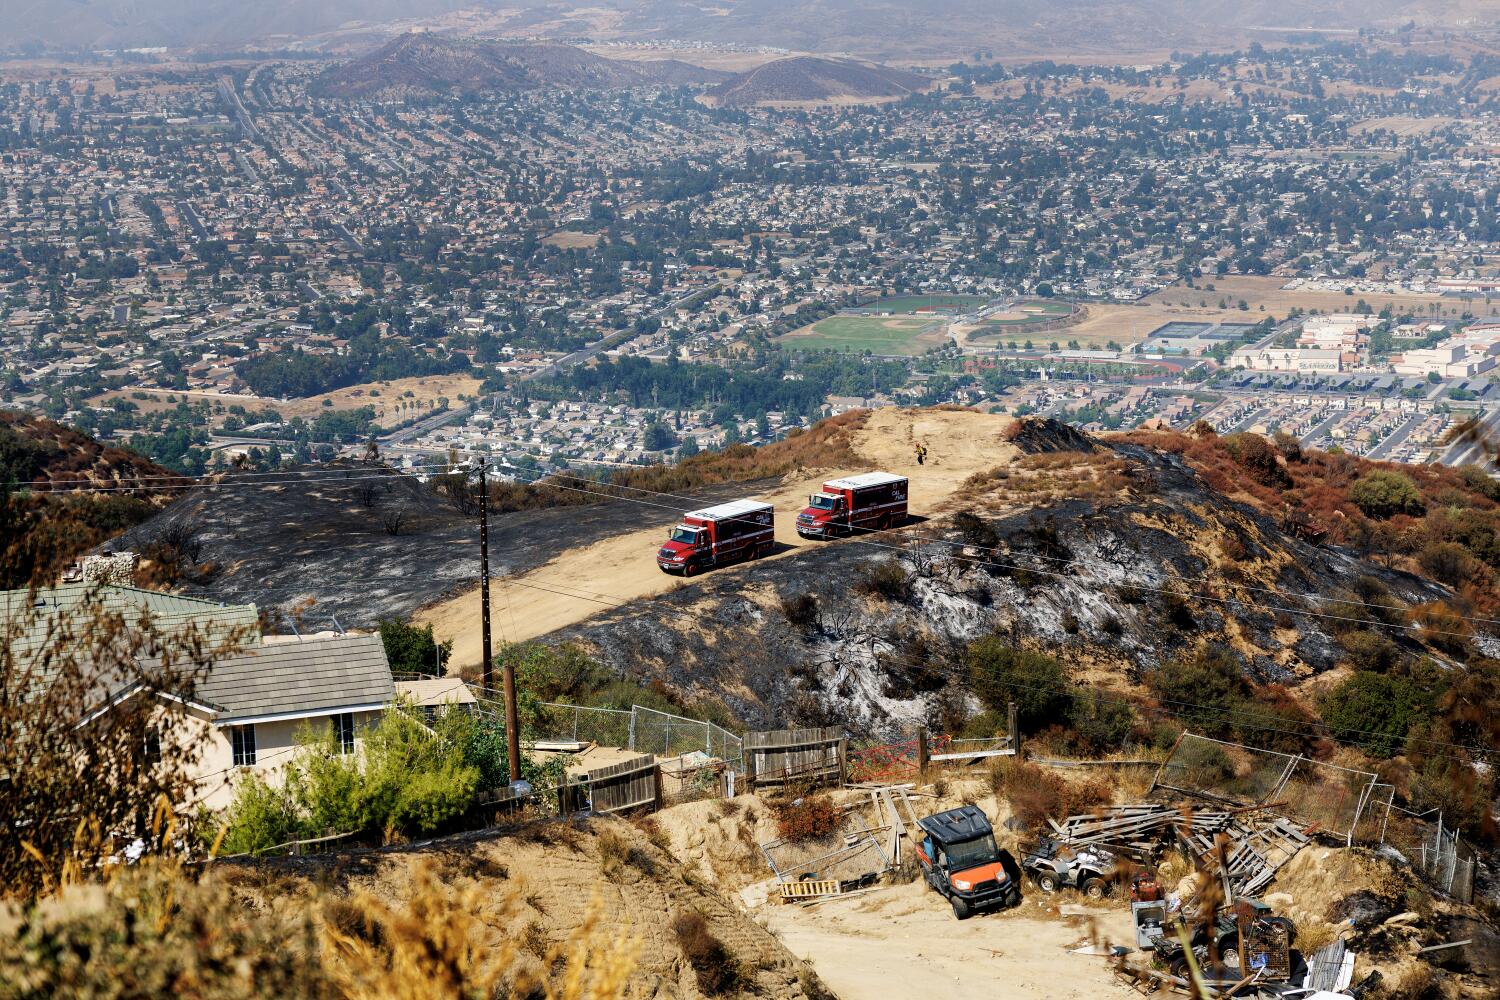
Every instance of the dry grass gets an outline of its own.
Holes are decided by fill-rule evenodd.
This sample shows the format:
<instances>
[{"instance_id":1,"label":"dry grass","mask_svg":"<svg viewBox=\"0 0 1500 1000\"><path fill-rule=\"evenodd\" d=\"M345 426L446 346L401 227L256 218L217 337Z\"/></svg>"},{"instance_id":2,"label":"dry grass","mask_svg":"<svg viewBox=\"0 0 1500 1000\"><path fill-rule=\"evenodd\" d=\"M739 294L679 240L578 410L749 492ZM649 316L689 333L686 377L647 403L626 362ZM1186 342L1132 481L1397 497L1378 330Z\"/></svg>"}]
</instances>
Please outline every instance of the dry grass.
<instances>
[{"instance_id":1,"label":"dry grass","mask_svg":"<svg viewBox=\"0 0 1500 1000\"><path fill-rule=\"evenodd\" d=\"M495 484L490 489L491 510L499 512L595 504L611 496L637 497L637 491L681 492L712 485L772 478L807 469L867 469L871 464L852 449L853 435L864 426L870 412L858 409L824 420L805 431L795 432L783 440L760 446L736 445L717 452L704 452L676 464L617 470L599 482L575 476L551 476L532 484ZM584 483L590 492L580 492L578 487Z\"/></svg>"},{"instance_id":2,"label":"dry grass","mask_svg":"<svg viewBox=\"0 0 1500 1000\"><path fill-rule=\"evenodd\" d=\"M178 995L214 1000L248 997L296 997L324 1000L486 1000L498 992L557 1000L615 1000L624 996L636 968L640 942L603 925L601 901L592 901L581 924L562 941L551 945L539 922L520 923L524 906L513 888L496 900L473 881L455 888L440 862L427 858L414 868L404 899L395 903L364 889L347 896L305 883L292 894L255 892L241 881L212 875L199 880L170 860L148 859L107 884L72 882L36 907L0 911L0 979L6 996L88 996L103 999Z\"/></svg>"}]
</instances>

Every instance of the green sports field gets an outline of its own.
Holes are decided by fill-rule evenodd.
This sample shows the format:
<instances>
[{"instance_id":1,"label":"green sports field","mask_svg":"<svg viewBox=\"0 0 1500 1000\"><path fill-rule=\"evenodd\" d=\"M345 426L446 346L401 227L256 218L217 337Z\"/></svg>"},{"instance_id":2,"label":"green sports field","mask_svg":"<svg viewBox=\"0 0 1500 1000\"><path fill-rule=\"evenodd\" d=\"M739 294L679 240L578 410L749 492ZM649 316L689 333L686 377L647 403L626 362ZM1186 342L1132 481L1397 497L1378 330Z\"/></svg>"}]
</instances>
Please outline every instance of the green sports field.
<instances>
[{"instance_id":1,"label":"green sports field","mask_svg":"<svg viewBox=\"0 0 1500 1000\"><path fill-rule=\"evenodd\" d=\"M832 350L853 353L871 352L882 355L917 355L946 342L945 324L936 317L907 315L879 317L841 314L827 318L786 335L782 342L788 349L800 351Z\"/></svg>"},{"instance_id":2,"label":"green sports field","mask_svg":"<svg viewBox=\"0 0 1500 1000\"><path fill-rule=\"evenodd\" d=\"M874 311L911 314L928 312L953 313L983 305L987 300L984 296L961 294L934 294L930 295L904 295L882 298L860 307L858 311Z\"/></svg>"}]
</instances>

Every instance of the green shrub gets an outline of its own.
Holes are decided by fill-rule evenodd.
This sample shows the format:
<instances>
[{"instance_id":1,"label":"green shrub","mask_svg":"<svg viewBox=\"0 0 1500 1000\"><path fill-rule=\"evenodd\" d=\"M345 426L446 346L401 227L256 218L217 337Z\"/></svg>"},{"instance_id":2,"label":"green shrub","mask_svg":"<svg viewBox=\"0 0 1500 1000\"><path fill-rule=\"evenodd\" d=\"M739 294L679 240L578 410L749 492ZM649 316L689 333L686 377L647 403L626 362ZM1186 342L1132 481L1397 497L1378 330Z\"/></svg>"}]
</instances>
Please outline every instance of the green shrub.
<instances>
[{"instance_id":1,"label":"green shrub","mask_svg":"<svg viewBox=\"0 0 1500 1000\"><path fill-rule=\"evenodd\" d=\"M397 672L437 674L442 673L438 663L446 664L453 642L436 643L432 625L419 627L384 618L379 623L380 636L392 671Z\"/></svg>"},{"instance_id":2,"label":"green shrub","mask_svg":"<svg viewBox=\"0 0 1500 1000\"><path fill-rule=\"evenodd\" d=\"M1386 518L1399 514L1420 515L1425 511L1425 503L1417 486L1406 474L1396 471L1374 470L1360 477L1349 487L1349 497L1367 517Z\"/></svg>"},{"instance_id":3,"label":"green shrub","mask_svg":"<svg viewBox=\"0 0 1500 1000\"><path fill-rule=\"evenodd\" d=\"M1427 546L1417 555L1417 561L1422 570L1428 577L1453 589L1457 589L1482 571L1479 562L1461 545L1454 542L1439 542Z\"/></svg>"},{"instance_id":4,"label":"green shrub","mask_svg":"<svg viewBox=\"0 0 1500 1000\"><path fill-rule=\"evenodd\" d=\"M1171 714L1184 715L1181 703L1193 704L1190 728L1214 737L1233 733L1233 719L1250 695L1250 689L1239 660L1231 650L1219 644L1204 642L1188 655L1170 660L1145 678L1152 693L1162 700Z\"/></svg>"},{"instance_id":5,"label":"green shrub","mask_svg":"<svg viewBox=\"0 0 1500 1000\"><path fill-rule=\"evenodd\" d=\"M1057 723L1066 717L1071 698L1066 672L1057 660L1043 654L1015 648L999 637L991 636L976 641L969 646L965 656L965 666L971 689L989 709L1000 711L1011 701L1017 704L1018 723L1023 729L1033 732Z\"/></svg>"},{"instance_id":6,"label":"green shrub","mask_svg":"<svg viewBox=\"0 0 1500 1000\"><path fill-rule=\"evenodd\" d=\"M306 836L307 827L283 789L270 787L260 775L251 772L241 776L236 784L234 800L220 822L203 824L205 836L216 836L221 826L228 825L220 849L220 855L256 853Z\"/></svg>"},{"instance_id":7,"label":"green shrub","mask_svg":"<svg viewBox=\"0 0 1500 1000\"><path fill-rule=\"evenodd\" d=\"M1390 757L1401 750L1413 722L1430 716L1434 705L1431 695L1424 692L1406 677L1360 670L1326 694L1321 706L1323 720L1336 738L1358 744L1375 756Z\"/></svg>"},{"instance_id":8,"label":"green shrub","mask_svg":"<svg viewBox=\"0 0 1500 1000\"><path fill-rule=\"evenodd\" d=\"M393 830L413 835L431 833L467 811L481 782L481 768L465 759L466 744L454 737L466 731L468 717L450 712L435 734L415 719L409 706L387 709L379 723L365 730L357 753L342 754L329 728L304 729L299 735L299 753L287 763L283 787L271 788L255 775L242 782L228 815L227 851L260 849L295 838L328 833L355 833L374 840Z\"/></svg>"},{"instance_id":9,"label":"green shrub","mask_svg":"<svg viewBox=\"0 0 1500 1000\"><path fill-rule=\"evenodd\" d=\"M1075 733L1079 752L1089 755L1099 755L1119 749L1128 739L1135 722L1136 714L1127 703L1120 699L1087 687L1078 692L1072 699L1067 720Z\"/></svg>"}]
</instances>

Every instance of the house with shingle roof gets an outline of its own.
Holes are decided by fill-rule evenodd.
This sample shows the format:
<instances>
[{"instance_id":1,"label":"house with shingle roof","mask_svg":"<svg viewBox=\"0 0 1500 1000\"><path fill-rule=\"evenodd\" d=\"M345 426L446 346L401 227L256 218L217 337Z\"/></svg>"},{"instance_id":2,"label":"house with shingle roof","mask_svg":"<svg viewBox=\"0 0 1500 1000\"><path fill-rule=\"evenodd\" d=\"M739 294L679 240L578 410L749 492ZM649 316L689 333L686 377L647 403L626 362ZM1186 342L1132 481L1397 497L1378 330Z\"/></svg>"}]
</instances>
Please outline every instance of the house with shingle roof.
<instances>
[{"instance_id":1,"label":"house with shingle roof","mask_svg":"<svg viewBox=\"0 0 1500 1000\"><path fill-rule=\"evenodd\" d=\"M19 667L35 667L35 683L48 684L60 635L83 651L91 647L75 638L99 614L117 615L121 627L165 637L199 636L217 645L232 637L230 651L214 656L194 683L178 697L157 691L162 712L183 712L187 725L162 728L200 749L193 769L199 790L195 801L214 809L230 803L236 777L252 771L275 783L294 754L301 730L326 730L345 753L357 752L363 730L378 720L396 696L396 688L380 636L341 634L301 637L261 636L255 605L229 605L128 587L78 583L34 590L0 592L0 626ZM139 675L125 667L101 668L94 678L93 706L78 723L86 726L126 700L147 690ZM144 674L160 664L158 652L135 654Z\"/></svg>"}]
</instances>

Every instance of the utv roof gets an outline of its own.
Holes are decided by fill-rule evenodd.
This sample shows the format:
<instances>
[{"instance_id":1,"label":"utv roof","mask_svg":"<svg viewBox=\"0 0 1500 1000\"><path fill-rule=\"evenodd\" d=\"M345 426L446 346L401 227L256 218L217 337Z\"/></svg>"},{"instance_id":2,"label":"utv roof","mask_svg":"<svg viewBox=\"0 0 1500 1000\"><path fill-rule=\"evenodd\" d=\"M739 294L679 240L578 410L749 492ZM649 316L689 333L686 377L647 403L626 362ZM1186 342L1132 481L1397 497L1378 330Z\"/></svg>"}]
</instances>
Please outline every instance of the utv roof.
<instances>
[{"instance_id":1,"label":"utv roof","mask_svg":"<svg viewBox=\"0 0 1500 1000\"><path fill-rule=\"evenodd\" d=\"M715 506L691 512L685 516L707 520L720 520L741 517L749 514L772 509L771 505L760 501L744 500L736 500Z\"/></svg>"},{"instance_id":2,"label":"utv roof","mask_svg":"<svg viewBox=\"0 0 1500 1000\"><path fill-rule=\"evenodd\" d=\"M900 482L907 482L907 477L881 472L872 472L826 482L824 486L836 489L860 489Z\"/></svg>"},{"instance_id":3,"label":"utv roof","mask_svg":"<svg viewBox=\"0 0 1500 1000\"><path fill-rule=\"evenodd\" d=\"M983 812L974 805L966 805L926 817L918 821L919 826L940 844L961 843L993 832L991 824Z\"/></svg>"}]
</instances>

